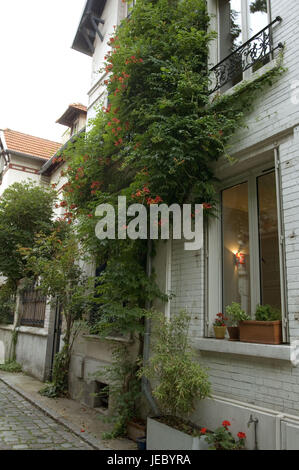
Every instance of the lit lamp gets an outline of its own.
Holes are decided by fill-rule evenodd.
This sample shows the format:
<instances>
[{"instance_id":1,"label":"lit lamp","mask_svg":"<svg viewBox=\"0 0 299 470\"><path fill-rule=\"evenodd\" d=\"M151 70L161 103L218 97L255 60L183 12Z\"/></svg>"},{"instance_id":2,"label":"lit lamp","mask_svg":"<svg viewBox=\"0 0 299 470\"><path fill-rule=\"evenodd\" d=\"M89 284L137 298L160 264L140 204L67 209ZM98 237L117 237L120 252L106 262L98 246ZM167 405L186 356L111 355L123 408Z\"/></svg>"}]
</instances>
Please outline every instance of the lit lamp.
<instances>
[{"instance_id":1,"label":"lit lamp","mask_svg":"<svg viewBox=\"0 0 299 470\"><path fill-rule=\"evenodd\" d=\"M245 265L245 254L239 251L234 254L234 260L237 267L239 267L241 265Z\"/></svg>"}]
</instances>

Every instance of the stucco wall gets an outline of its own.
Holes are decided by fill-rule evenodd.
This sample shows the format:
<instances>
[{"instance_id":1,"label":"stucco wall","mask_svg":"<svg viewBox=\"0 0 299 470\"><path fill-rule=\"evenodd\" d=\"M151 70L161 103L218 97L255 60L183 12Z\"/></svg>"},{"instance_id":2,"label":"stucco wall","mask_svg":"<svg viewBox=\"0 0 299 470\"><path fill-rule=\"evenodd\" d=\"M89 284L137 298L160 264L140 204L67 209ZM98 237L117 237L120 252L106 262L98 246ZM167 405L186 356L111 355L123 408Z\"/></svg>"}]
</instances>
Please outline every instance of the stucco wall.
<instances>
[{"instance_id":1,"label":"stucco wall","mask_svg":"<svg viewBox=\"0 0 299 470\"><path fill-rule=\"evenodd\" d=\"M28 157L28 158L19 157L12 154L9 164L13 166L6 169L4 173L1 185L0 186L0 195L12 184L16 182L23 182L29 180L29 179L36 182L39 182L40 177L38 173L37 173L45 161L39 160L35 160ZM23 171L25 167L26 171Z\"/></svg>"},{"instance_id":2,"label":"stucco wall","mask_svg":"<svg viewBox=\"0 0 299 470\"><path fill-rule=\"evenodd\" d=\"M23 371L43 381L49 378L52 362L53 334L53 326L55 314L55 310L51 306L49 302L46 307L45 316L44 327L40 328L27 326L21 326L17 327L18 334L16 348L16 361L22 365ZM14 328L13 325L0 325L0 363L3 363L11 359L10 355L12 352L11 345L11 341Z\"/></svg>"},{"instance_id":3,"label":"stucco wall","mask_svg":"<svg viewBox=\"0 0 299 470\"><path fill-rule=\"evenodd\" d=\"M106 23L103 25L99 25L99 29L104 38L103 43L97 34L94 42L95 52L93 56L92 65L91 87L88 93L89 97L88 114L87 116L88 120L95 117L97 107L104 103L106 98L106 88L103 82L107 78L105 72L101 70L104 62L104 58L109 50L112 48L107 44L110 38L114 33L114 26L119 24L122 19L127 15L127 4L119 0L110 0L106 5L102 14L102 18Z\"/></svg>"}]
</instances>

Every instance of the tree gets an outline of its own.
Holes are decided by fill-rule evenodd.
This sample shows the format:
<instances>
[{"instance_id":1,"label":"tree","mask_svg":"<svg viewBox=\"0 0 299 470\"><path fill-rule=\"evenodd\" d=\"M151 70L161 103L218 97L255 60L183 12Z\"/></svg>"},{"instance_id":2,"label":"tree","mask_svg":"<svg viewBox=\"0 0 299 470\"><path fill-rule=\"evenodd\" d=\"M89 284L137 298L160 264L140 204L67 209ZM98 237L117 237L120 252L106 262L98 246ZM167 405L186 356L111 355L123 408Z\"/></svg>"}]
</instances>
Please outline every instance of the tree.
<instances>
[{"instance_id":1,"label":"tree","mask_svg":"<svg viewBox=\"0 0 299 470\"><path fill-rule=\"evenodd\" d=\"M28 271L34 274L38 281L36 287L41 290L48 297L52 298L54 303L58 303L61 308L64 319L64 346L55 358L53 372L53 383L46 387L43 393L49 396L57 396L66 394L68 390L68 374L73 344L80 330L83 313L87 313L89 300L93 293L88 280L81 266L84 259L84 254L80 248L75 234L64 222L60 222L60 226L48 235L37 234L33 248L21 248L20 251L26 261Z\"/></svg>"},{"instance_id":2,"label":"tree","mask_svg":"<svg viewBox=\"0 0 299 470\"><path fill-rule=\"evenodd\" d=\"M55 198L55 192L48 188L40 186L31 182L25 182L21 183L15 183L5 190L0 201L0 272L17 286L19 280L25 276L26 268L26 261L18 250L19 246L27 247L29 248L33 246L36 233L41 232L45 234L49 234L53 228L53 205Z\"/></svg>"},{"instance_id":3,"label":"tree","mask_svg":"<svg viewBox=\"0 0 299 470\"><path fill-rule=\"evenodd\" d=\"M267 13L267 0L255 0L250 6L250 12L253 13L260 12Z\"/></svg>"}]
</instances>

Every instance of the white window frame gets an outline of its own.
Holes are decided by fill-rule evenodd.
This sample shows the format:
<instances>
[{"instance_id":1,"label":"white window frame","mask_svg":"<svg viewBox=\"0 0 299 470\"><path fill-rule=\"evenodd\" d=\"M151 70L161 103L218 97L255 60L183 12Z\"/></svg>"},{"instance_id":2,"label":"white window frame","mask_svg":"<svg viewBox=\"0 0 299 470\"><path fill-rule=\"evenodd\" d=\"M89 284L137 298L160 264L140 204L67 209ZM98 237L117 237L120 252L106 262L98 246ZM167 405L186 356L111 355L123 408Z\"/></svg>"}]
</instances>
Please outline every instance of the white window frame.
<instances>
[{"instance_id":1,"label":"white window frame","mask_svg":"<svg viewBox=\"0 0 299 470\"><path fill-rule=\"evenodd\" d=\"M220 0L207 0L208 12L211 17L211 23L209 29L211 31L215 31L218 33L216 39L212 41L209 47L209 56L210 68L217 65L221 61L220 52L221 48L220 47L221 38L220 29L221 31L220 24L221 20L219 12L220 11L219 4ZM248 0L241 0L242 4L241 3L242 37L242 45L252 37L249 32L249 9ZM267 0L268 12L268 24L270 24L272 20L271 9L271 4L270 0ZM243 79L249 79L253 72L251 68L243 72Z\"/></svg>"},{"instance_id":2,"label":"white window frame","mask_svg":"<svg viewBox=\"0 0 299 470\"><path fill-rule=\"evenodd\" d=\"M250 14L249 9L249 5L248 0L241 0L241 11L242 33L242 42L243 44L249 40L252 37L249 31L249 25L250 23L249 18ZM218 36L218 63L221 59L220 58L220 43L221 39L220 34L220 29L221 19L219 13L219 2L222 0L216 0L217 4L217 29L219 33ZM271 9L270 0L267 0L268 13L268 24L270 24L271 20Z\"/></svg>"},{"instance_id":3,"label":"white window frame","mask_svg":"<svg viewBox=\"0 0 299 470\"><path fill-rule=\"evenodd\" d=\"M284 257L283 238L283 232L281 212L281 205L280 174L279 161L273 156L274 159L262 165L249 170L235 177L227 179L219 185L218 190L217 216L209 219L206 239L207 247L206 278L206 293L207 297L206 306L207 310L205 334L208 337L214 336L213 333L212 324L217 313L223 311L223 288L222 284L223 268L222 240L221 199L221 195L222 191L231 187L248 181L249 240L250 252L250 282L251 312L246 312L254 318L256 305L260 303L260 277L258 215L257 192L257 178L270 172L275 170L276 182L276 188L278 219L279 254L280 262L281 306L283 325L283 341L288 342L288 328L286 298L285 271L284 267L285 263Z\"/></svg>"}]
</instances>

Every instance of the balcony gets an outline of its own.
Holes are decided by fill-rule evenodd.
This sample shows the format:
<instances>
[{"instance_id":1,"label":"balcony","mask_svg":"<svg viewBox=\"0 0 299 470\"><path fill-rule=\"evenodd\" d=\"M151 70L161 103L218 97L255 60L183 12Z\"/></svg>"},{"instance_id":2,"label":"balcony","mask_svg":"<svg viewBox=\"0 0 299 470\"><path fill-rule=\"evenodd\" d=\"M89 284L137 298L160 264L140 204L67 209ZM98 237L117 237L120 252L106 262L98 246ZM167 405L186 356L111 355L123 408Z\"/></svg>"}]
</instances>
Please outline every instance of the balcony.
<instances>
[{"instance_id":1,"label":"balcony","mask_svg":"<svg viewBox=\"0 0 299 470\"><path fill-rule=\"evenodd\" d=\"M279 43L275 46L273 42L273 36L272 31L274 25L281 22L282 18L279 16L267 26L238 48L211 69L210 68L211 88L209 92L211 94L227 85L230 85L225 88L230 88L243 79L244 72L252 68L254 71L272 59L274 52L278 49L283 49L283 44Z\"/></svg>"}]
</instances>

